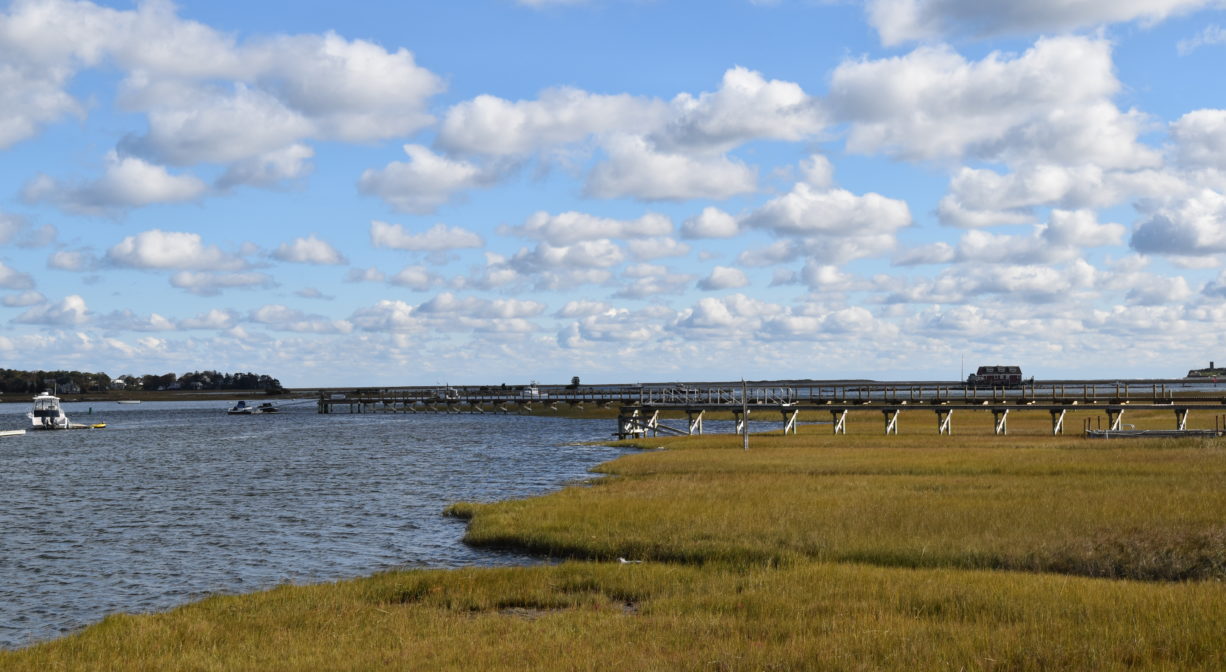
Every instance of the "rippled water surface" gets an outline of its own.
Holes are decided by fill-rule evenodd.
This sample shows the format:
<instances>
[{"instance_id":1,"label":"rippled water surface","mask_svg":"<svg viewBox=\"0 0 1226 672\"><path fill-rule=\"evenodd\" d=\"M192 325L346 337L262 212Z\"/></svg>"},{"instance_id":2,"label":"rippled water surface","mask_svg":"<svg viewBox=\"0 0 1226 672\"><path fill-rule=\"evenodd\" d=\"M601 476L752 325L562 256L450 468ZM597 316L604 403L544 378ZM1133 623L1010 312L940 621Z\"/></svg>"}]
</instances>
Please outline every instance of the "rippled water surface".
<instances>
[{"instance_id":1,"label":"rippled water surface","mask_svg":"<svg viewBox=\"0 0 1226 672\"><path fill-rule=\"evenodd\" d=\"M32 433L0 439L0 647L13 648L72 631L114 612L141 612L168 608L209 594L245 592L289 582L315 582L363 575L391 567L440 567L529 563L526 557L476 550L460 544L464 523L441 516L442 508L456 500L495 500L539 494L588 476L587 469L621 453L615 448L564 444L608 438L615 428L613 420L578 420L496 415L317 415L312 404L286 406L280 415L225 416L226 402L115 404L66 403L65 410L73 422L107 422L107 429ZM0 430L26 427L25 404L0 404Z\"/></svg>"}]
</instances>

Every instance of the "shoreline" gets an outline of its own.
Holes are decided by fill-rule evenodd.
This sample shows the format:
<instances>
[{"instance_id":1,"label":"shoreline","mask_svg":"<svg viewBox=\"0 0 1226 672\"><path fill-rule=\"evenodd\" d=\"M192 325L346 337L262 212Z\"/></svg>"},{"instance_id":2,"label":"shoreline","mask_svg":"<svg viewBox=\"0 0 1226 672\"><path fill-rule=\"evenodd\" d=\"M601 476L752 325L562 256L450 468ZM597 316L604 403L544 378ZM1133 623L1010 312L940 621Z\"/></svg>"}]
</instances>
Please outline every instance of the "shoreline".
<instances>
[{"instance_id":1,"label":"shoreline","mask_svg":"<svg viewBox=\"0 0 1226 672\"><path fill-rule=\"evenodd\" d=\"M56 395L65 403L87 402L92 403L113 403L121 401L193 401L259 399L264 400L287 400L314 399L312 395L297 394L288 391L282 394L267 394L262 390L219 390L215 391L141 391L125 392L117 391L62 394ZM0 403L16 403L29 404L34 394L7 393L0 396Z\"/></svg>"}]
</instances>

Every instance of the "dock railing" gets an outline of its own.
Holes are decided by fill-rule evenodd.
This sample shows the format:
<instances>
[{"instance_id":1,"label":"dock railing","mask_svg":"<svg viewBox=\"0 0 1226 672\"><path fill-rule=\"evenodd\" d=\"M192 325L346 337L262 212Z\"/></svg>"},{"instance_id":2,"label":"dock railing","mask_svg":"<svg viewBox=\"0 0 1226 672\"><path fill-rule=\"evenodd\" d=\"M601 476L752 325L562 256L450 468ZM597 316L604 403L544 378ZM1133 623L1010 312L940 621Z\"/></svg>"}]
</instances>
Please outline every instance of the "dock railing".
<instances>
[{"instance_id":1,"label":"dock railing","mask_svg":"<svg viewBox=\"0 0 1226 672\"><path fill-rule=\"evenodd\" d=\"M1125 409L1165 408L1174 409L1181 430L1190 408L1226 408L1226 386L1209 381L1175 379L1171 380L1087 380L1031 381L1015 386L977 386L945 381L878 382L874 381L790 381L600 385L454 386L421 386L320 390L318 402L319 413L530 412L545 405L555 408L562 404L620 408L619 437L643 431L635 418L653 417L660 411L683 411L690 415L689 431L701 430L701 416L695 421L694 413L723 410L737 415L739 407L780 411L786 415L801 410L829 410L840 427L839 413L851 409L877 408L886 414L886 428L896 427L897 413L904 409L929 408L937 412L943 432L949 429L949 413L958 409L990 410L996 415L998 432L1005 433L1008 410L1027 408L1052 412L1053 433L1062 433L1064 412L1071 409L1105 409L1112 424L1118 423Z\"/></svg>"}]
</instances>

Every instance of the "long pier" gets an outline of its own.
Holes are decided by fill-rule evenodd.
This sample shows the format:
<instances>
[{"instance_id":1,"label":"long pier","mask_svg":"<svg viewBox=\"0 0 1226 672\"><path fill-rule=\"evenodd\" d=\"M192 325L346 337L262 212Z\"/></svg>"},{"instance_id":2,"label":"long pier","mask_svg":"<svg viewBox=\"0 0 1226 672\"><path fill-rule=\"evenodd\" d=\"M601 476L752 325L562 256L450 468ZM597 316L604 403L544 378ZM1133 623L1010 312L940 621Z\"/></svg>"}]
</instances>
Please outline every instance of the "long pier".
<instances>
[{"instance_id":1,"label":"long pier","mask_svg":"<svg viewBox=\"0 0 1226 672\"><path fill-rule=\"evenodd\" d=\"M800 412L829 412L833 434L846 434L848 412L874 410L881 412L885 434L898 434L898 419L903 412L926 411L935 415L937 433L952 435L954 411L991 411L996 435L1007 434L1010 411L1048 411L1053 435L1063 434L1066 415L1072 410L1095 410L1107 414L1107 433L1124 431L1123 419L1126 411L1165 410L1172 412L1173 427L1167 434L1212 432L1218 436L1226 434L1226 422L1220 430L1187 430L1187 419L1192 410L1226 412L1226 385L1193 379L1147 380L1092 380L1032 381L1016 387L977 387L938 381L879 382L875 381L787 381L653 384L647 385L467 386L376 388L321 392L318 401L319 413L527 413L560 405L618 407L618 439L664 434L681 435L702 434L704 417L716 411L733 415L738 433L748 431L749 415L779 417L785 432L796 433ZM679 427L662 419L663 414L686 417Z\"/></svg>"}]
</instances>

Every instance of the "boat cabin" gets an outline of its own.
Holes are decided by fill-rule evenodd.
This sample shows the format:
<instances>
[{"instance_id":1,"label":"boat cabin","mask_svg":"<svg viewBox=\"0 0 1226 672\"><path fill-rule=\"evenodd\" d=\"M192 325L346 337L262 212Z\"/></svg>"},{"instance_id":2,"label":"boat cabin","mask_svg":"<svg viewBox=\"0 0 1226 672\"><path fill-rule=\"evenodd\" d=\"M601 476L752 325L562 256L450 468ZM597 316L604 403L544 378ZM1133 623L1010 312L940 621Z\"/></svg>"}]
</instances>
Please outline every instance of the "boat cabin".
<instances>
[{"instance_id":1,"label":"boat cabin","mask_svg":"<svg viewBox=\"0 0 1226 672\"><path fill-rule=\"evenodd\" d=\"M32 409L28 414L34 429L64 429L68 427L69 422L61 407L59 398L45 392L34 398Z\"/></svg>"}]
</instances>

